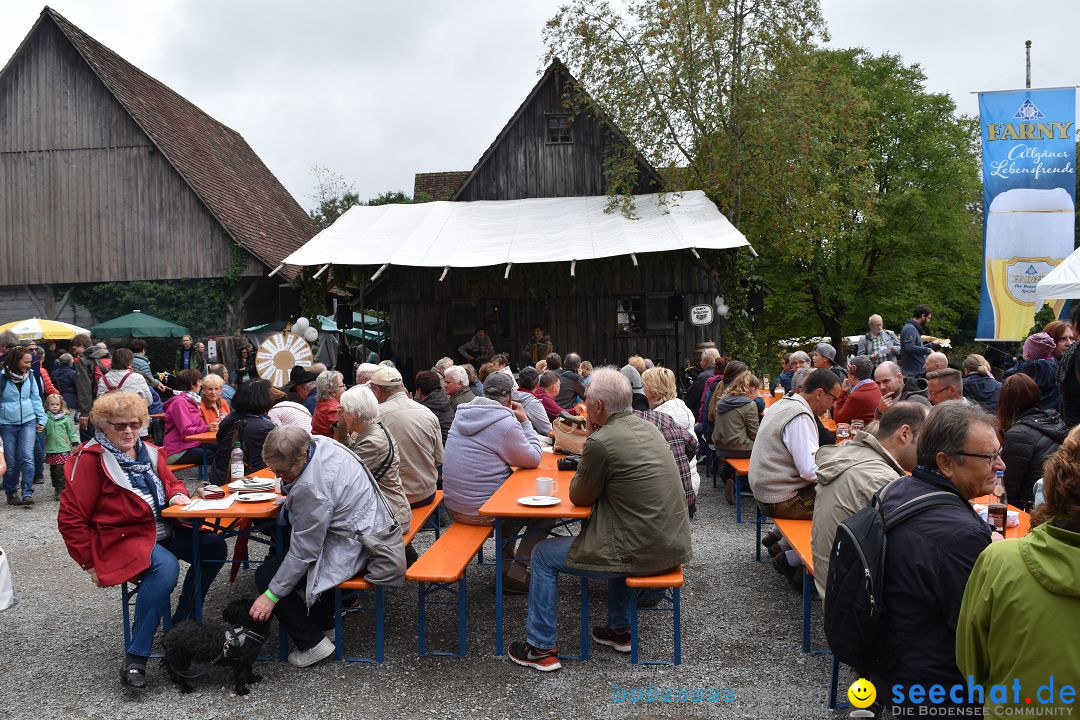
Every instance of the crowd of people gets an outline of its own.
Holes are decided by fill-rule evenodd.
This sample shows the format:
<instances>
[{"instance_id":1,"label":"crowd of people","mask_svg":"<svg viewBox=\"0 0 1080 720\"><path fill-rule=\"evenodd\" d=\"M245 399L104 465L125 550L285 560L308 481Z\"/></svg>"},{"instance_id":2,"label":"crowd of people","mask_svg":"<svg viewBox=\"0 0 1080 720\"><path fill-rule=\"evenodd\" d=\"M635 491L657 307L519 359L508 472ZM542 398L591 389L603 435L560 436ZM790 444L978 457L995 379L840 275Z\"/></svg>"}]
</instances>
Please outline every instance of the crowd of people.
<instances>
[{"instance_id":1,"label":"crowd of people","mask_svg":"<svg viewBox=\"0 0 1080 720\"><path fill-rule=\"evenodd\" d=\"M1024 358L999 381L981 355L968 355L955 370L940 349L922 342L933 313L920 305L899 334L886 330L877 314L845 363L830 344L791 353L772 388L742 362L708 348L700 356L700 371L681 398L674 372L636 355L620 367L594 367L573 351L560 356L538 326L516 373L480 330L459 351L468 364L444 356L406 382L392 362L359 363L350 377L318 365L295 368L280 389L254 374L244 353L234 371L206 363L198 344L184 337L168 386L153 373L139 340L112 349L76 336L69 351L48 359L34 344L7 343L0 378L0 421L7 464L5 487L10 505L32 505L34 479L47 464L60 505L59 524L71 556L102 587L141 577L133 629L121 675L126 686L144 687L151 642L161 621L190 618L196 593L204 597L221 565L209 563L197 588L189 571L175 612L162 603L179 581L179 561L193 554L191 533L175 533L162 509L215 493L230 479L230 453L239 446L247 474L267 467L281 479L292 533L255 574L261 594L249 612L260 621L277 616L295 647L288 660L302 668L332 655L330 588L365 569L387 585L396 583L418 552L404 543L387 558L357 538L376 535L384 549L411 527L413 509L431 504L441 487L449 522L491 524L478 510L516 469L537 467L559 421L584 419L586 438L569 491L571 502L592 507L591 518L576 536L554 534L549 521L502 520L505 544L503 591L529 595L525 639L508 646L510 660L544 672L559 669L555 612L558 574L584 575L608 581L608 623L591 629L592 640L620 652L630 651L628 576L661 572L691 560L690 530L704 474L727 458L749 458L749 489L764 516L812 521L814 583L825 602L830 554L838 526L878 496L885 512L932 491L954 494L965 503L926 511L889 534L885 592L893 609L884 645L891 660L875 683L954 682L968 672L988 682L1015 665L982 637L993 622L1042 638L1049 629L986 596L1004 572L1033 575L1009 591L1056 609L1080 597L1078 585L1062 580L1069 568L1033 569L1063 555L1074 568L1080 540L1080 436L1070 430L1080 419L1080 353L1073 323L1054 323L1024 342ZM1000 471L1012 503L1034 511L1033 531L1020 544L1002 543L968 503L991 490ZM804 569L797 553L775 530L762 538L775 569L801 588ZM169 467L203 462L209 463L208 480L190 490ZM224 560L225 544L210 532L198 535L200 557ZM151 442L150 415L161 416L161 449ZM735 478L722 470L725 499L734 503ZM351 518L348 533L326 532L334 519ZM848 442L835 443L842 426L856 428ZM639 596L639 606L657 603L656 593Z\"/></svg>"}]
</instances>

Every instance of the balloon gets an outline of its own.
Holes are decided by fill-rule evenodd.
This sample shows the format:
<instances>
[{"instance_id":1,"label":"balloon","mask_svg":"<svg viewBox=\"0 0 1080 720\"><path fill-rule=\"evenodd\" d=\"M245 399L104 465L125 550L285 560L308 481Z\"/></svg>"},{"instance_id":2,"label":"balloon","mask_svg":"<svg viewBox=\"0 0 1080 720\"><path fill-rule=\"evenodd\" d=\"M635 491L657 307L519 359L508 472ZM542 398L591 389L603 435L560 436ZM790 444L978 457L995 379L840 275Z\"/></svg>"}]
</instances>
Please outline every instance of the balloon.
<instances>
[{"instance_id":1,"label":"balloon","mask_svg":"<svg viewBox=\"0 0 1080 720\"><path fill-rule=\"evenodd\" d=\"M299 316L293 325L293 331L297 334L303 335L310 326L310 321L305 317Z\"/></svg>"},{"instance_id":2,"label":"balloon","mask_svg":"<svg viewBox=\"0 0 1080 720\"><path fill-rule=\"evenodd\" d=\"M319 335L318 330L313 327L308 327L303 334L304 339L310 342L314 342L318 339Z\"/></svg>"}]
</instances>

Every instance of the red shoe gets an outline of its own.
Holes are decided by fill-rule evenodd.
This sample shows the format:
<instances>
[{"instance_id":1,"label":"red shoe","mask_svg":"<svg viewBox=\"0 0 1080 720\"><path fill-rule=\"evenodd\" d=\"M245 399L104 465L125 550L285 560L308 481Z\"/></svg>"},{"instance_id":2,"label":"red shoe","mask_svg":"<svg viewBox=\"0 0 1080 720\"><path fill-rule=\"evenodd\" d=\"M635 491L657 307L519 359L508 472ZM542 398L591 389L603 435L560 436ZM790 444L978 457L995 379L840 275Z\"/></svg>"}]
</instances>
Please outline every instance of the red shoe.
<instances>
[{"instance_id":1,"label":"red shoe","mask_svg":"<svg viewBox=\"0 0 1080 720\"><path fill-rule=\"evenodd\" d=\"M510 660L520 665L533 668L545 672L549 672L561 669L561 663L557 655L557 648L547 649L538 649L525 642L513 642L508 649L508 656Z\"/></svg>"}]
</instances>

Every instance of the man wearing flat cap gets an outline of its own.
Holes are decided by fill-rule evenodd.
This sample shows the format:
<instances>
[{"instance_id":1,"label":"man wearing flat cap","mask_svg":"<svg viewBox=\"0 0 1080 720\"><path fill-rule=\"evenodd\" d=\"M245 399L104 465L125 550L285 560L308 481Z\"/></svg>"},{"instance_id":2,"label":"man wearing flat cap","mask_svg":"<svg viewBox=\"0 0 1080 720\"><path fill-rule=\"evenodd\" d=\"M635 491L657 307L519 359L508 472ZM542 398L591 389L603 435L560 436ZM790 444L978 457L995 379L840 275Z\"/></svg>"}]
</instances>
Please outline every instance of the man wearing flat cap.
<instances>
[{"instance_id":1,"label":"man wearing flat cap","mask_svg":"<svg viewBox=\"0 0 1080 720\"><path fill-rule=\"evenodd\" d=\"M443 462L443 447L441 431L438 419L429 409L410 398L403 385L401 374L396 368L381 366L370 376L370 388L380 404L380 419L398 445L401 483L412 508L430 504L434 499L439 475L438 468Z\"/></svg>"}]
</instances>

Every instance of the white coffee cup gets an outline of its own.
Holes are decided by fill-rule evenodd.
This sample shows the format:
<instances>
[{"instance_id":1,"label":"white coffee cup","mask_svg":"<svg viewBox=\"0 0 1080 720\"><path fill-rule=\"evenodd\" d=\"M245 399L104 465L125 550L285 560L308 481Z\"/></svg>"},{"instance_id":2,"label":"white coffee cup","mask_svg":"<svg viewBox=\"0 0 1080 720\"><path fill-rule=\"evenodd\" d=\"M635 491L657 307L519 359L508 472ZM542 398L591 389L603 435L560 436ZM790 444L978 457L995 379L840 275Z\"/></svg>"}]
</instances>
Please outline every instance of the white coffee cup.
<instances>
[{"instance_id":1,"label":"white coffee cup","mask_svg":"<svg viewBox=\"0 0 1080 720\"><path fill-rule=\"evenodd\" d=\"M552 496L558 489L558 483L551 477L536 477L536 494L539 496Z\"/></svg>"}]
</instances>

